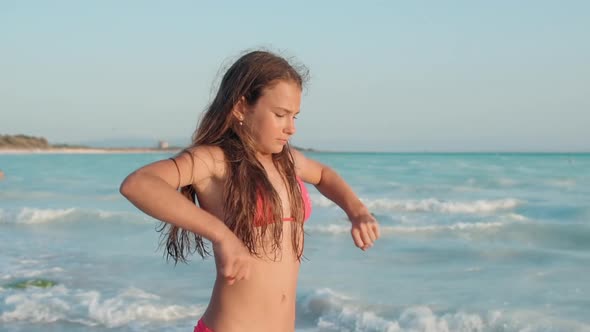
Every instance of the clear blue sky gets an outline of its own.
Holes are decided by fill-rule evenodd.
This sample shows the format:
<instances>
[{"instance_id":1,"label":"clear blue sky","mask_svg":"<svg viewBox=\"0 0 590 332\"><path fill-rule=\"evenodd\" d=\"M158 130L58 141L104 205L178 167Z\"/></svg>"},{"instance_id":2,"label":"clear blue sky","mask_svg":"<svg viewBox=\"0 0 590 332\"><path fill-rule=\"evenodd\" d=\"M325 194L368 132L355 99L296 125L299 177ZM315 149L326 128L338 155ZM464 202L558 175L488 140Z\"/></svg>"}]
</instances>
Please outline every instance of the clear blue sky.
<instances>
[{"instance_id":1,"label":"clear blue sky","mask_svg":"<svg viewBox=\"0 0 590 332\"><path fill-rule=\"evenodd\" d=\"M220 70L246 49L264 47L295 58L309 68L312 77L304 95L294 144L322 149L365 151L590 151L590 29L590 1L370 1L366 2L316 1L282 3L249 1L227 4L211 1L93 1L0 1L0 133L41 135L53 142L122 142L163 139L187 143L220 77Z\"/></svg>"}]
</instances>

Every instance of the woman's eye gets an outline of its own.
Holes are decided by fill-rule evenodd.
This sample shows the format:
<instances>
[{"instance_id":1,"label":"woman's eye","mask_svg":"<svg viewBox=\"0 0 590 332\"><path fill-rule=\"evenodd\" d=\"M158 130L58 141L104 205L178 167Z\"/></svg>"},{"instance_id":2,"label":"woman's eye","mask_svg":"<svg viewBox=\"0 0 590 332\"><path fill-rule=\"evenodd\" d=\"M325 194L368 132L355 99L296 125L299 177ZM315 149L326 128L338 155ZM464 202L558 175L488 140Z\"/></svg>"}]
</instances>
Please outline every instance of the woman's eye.
<instances>
[{"instance_id":1,"label":"woman's eye","mask_svg":"<svg viewBox=\"0 0 590 332\"><path fill-rule=\"evenodd\" d=\"M285 116L283 115L282 115L275 113L276 116L280 118L283 118Z\"/></svg>"}]
</instances>

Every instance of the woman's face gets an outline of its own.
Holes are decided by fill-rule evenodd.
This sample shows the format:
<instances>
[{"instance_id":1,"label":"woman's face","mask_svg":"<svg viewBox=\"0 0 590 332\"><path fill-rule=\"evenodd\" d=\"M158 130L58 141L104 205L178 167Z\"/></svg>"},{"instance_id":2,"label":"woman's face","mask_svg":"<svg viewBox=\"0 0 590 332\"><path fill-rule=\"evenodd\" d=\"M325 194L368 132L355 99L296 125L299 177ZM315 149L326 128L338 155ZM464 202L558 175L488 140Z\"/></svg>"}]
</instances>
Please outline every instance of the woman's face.
<instances>
[{"instance_id":1,"label":"woman's face","mask_svg":"<svg viewBox=\"0 0 590 332\"><path fill-rule=\"evenodd\" d=\"M299 113L301 100L301 89L297 84L291 81L279 81L277 84L265 89L255 104L248 108L244 116L244 124L249 126L257 147L259 153L265 155L276 153L280 153L289 140L296 133L295 124L296 115Z\"/></svg>"}]
</instances>

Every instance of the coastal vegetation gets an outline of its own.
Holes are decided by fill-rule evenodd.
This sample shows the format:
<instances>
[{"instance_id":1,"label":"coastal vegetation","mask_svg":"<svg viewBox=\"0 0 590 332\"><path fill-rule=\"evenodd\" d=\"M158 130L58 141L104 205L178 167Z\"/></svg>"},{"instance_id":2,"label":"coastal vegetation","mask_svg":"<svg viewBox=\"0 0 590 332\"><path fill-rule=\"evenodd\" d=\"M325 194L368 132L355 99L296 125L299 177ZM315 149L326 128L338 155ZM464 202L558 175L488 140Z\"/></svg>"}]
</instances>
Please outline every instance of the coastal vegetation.
<instances>
[{"instance_id":1,"label":"coastal vegetation","mask_svg":"<svg viewBox=\"0 0 590 332\"><path fill-rule=\"evenodd\" d=\"M42 137L36 137L24 135L20 134L21 135L0 135L0 148L29 149L44 149L52 147L46 139Z\"/></svg>"},{"instance_id":2,"label":"coastal vegetation","mask_svg":"<svg viewBox=\"0 0 590 332\"><path fill-rule=\"evenodd\" d=\"M49 143L47 139L43 137L28 136L28 135L19 134L17 135L0 135L0 149L50 149L69 148L73 149L77 148L82 149L89 147L81 145L61 144L53 144Z\"/></svg>"}]
</instances>

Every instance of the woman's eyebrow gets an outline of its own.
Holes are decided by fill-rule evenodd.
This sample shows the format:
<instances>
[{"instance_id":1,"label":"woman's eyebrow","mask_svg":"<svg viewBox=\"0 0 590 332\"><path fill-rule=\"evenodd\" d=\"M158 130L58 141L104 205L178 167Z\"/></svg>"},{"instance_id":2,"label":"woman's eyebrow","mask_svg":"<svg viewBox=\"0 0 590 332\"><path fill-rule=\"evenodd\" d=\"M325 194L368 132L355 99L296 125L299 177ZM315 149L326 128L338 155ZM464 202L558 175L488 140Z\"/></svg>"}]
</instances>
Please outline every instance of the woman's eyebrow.
<instances>
[{"instance_id":1,"label":"woman's eyebrow","mask_svg":"<svg viewBox=\"0 0 590 332\"><path fill-rule=\"evenodd\" d=\"M275 109L279 109L285 111L289 113L292 113L296 115L300 113L300 111L295 112L285 108L277 106L271 108Z\"/></svg>"}]
</instances>

